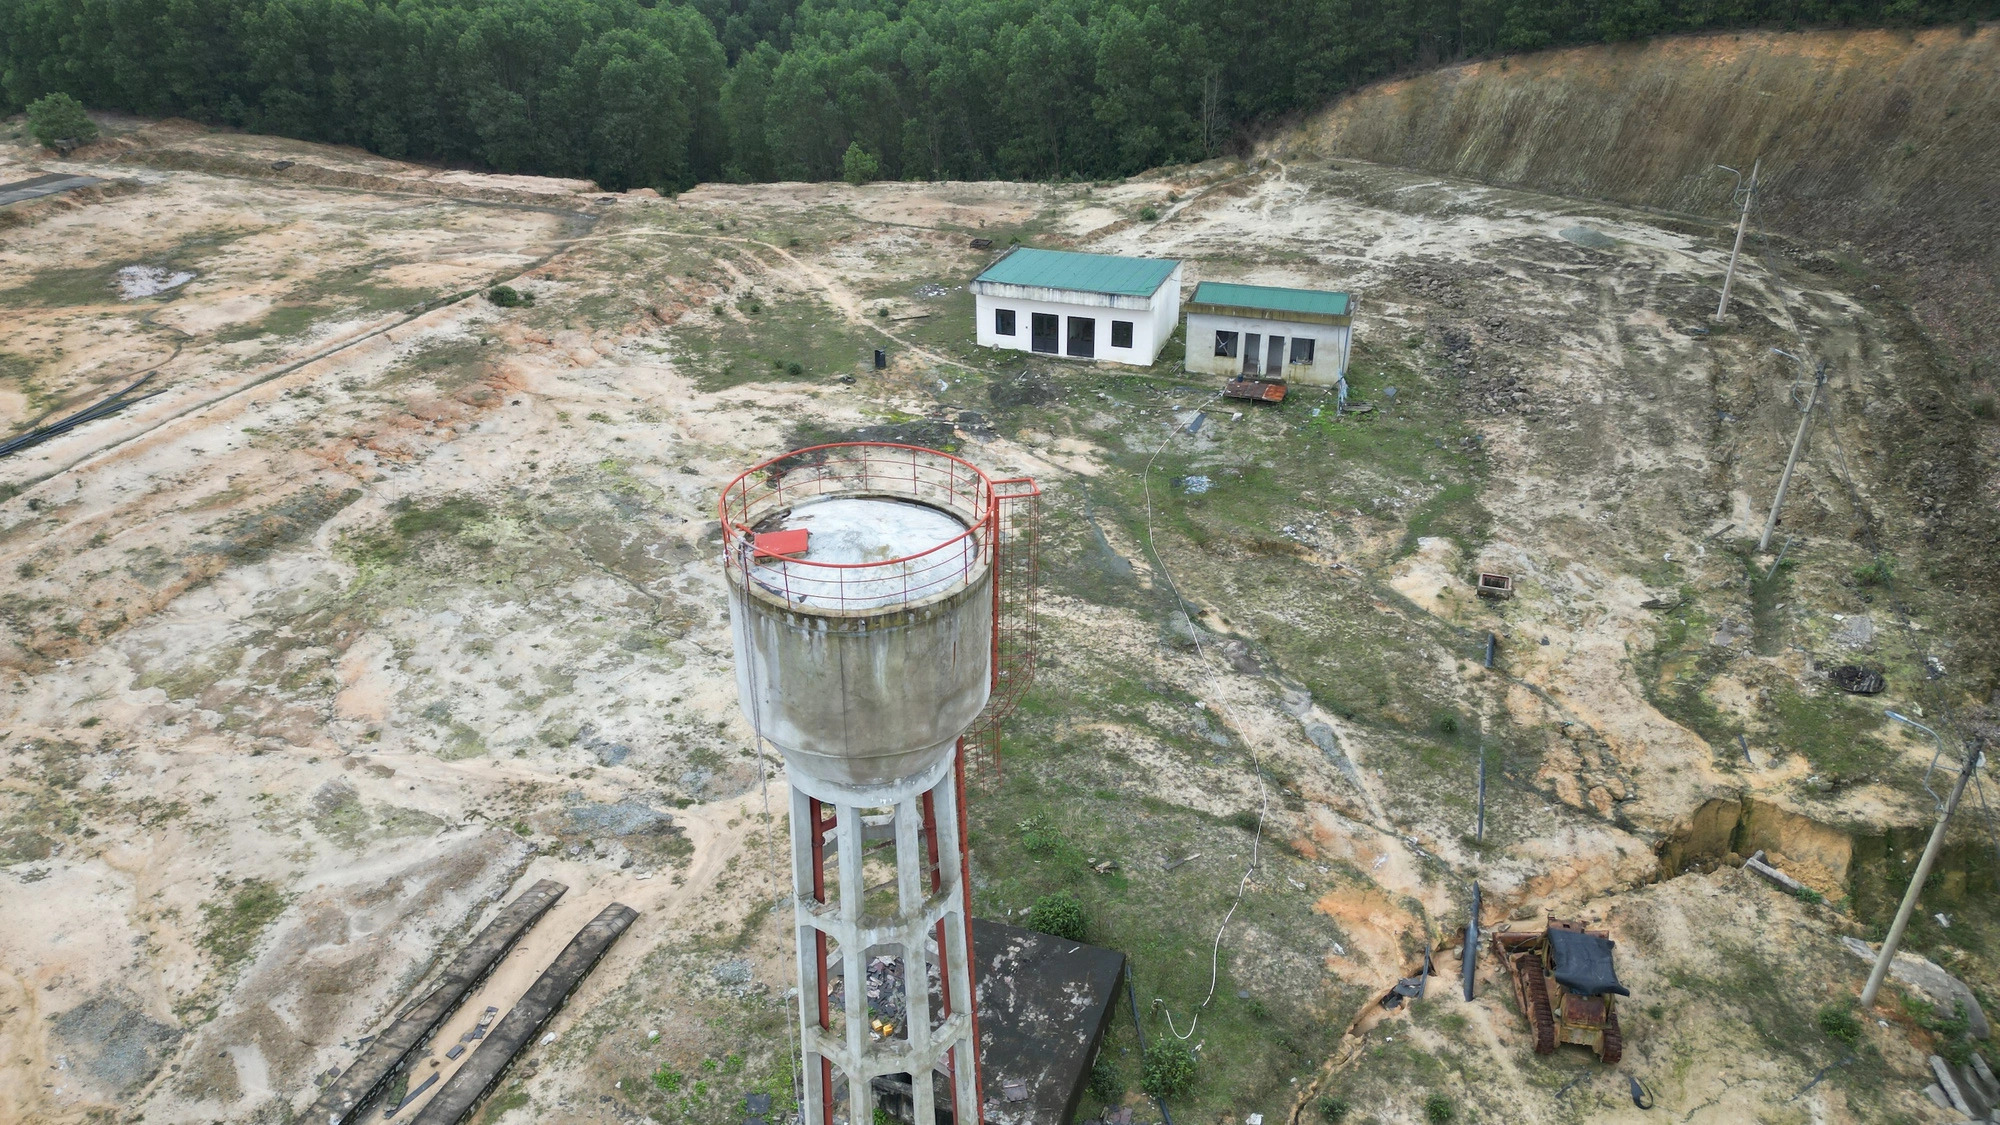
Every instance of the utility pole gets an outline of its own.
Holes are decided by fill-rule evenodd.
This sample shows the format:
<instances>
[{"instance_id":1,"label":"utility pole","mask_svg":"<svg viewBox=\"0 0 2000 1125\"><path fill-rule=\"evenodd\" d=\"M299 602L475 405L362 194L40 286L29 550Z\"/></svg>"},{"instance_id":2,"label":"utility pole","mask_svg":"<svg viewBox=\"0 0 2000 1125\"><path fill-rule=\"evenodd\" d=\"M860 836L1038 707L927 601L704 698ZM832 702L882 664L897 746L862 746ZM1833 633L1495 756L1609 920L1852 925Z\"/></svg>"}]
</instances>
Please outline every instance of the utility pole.
<instances>
[{"instance_id":1,"label":"utility pole","mask_svg":"<svg viewBox=\"0 0 2000 1125\"><path fill-rule=\"evenodd\" d=\"M1738 228L1727 268L1715 319L1721 320L1726 314L1734 272L1747 227L1747 222L1756 190L1756 183L1761 161L1760 156L1754 163L1747 188L1739 186L1738 191L1742 196L1742 204ZM1717 167L1735 173L1741 186L1741 173L1736 169L1725 166L1717 165Z\"/></svg>"},{"instance_id":2,"label":"utility pole","mask_svg":"<svg viewBox=\"0 0 2000 1125\"><path fill-rule=\"evenodd\" d=\"M1975 748L1967 749L1957 781L1942 808L1938 820L1915 870L1860 998L1863 1011L1873 1006L1882 983L1889 971L1924 883L1927 879L1946 835L1948 824L1983 758L1982 752ZM1891 711L1889 717L1930 733L1942 752L1942 741L1934 730Z\"/></svg>"},{"instance_id":3,"label":"utility pole","mask_svg":"<svg viewBox=\"0 0 2000 1125\"><path fill-rule=\"evenodd\" d=\"M1759 553L1766 552L1774 530L1803 441L1807 434L1821 389L1826 381L1826 366L1823 361L1816 370L1814 387L1802 417L1778 486L1771 511L1757 548ZM1798 358L1780 350L1772 349L1780 354Z\"/></svg>"}]
</instances>

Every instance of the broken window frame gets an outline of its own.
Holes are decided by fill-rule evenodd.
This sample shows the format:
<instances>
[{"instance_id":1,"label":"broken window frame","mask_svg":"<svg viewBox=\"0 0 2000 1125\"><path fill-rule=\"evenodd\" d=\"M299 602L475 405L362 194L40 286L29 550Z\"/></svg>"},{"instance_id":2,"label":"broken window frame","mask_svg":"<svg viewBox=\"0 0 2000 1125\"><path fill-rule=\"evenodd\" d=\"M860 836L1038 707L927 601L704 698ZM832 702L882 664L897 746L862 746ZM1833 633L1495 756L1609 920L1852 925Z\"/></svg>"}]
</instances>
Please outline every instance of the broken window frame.
<instances>
[{"instance_id":1,"label":"broken window frame","mask_svg":"<svg viewBox=\"0 0 2000 1125\"><path fill-rule=\"evenodd\" d=\"M1217 330L1214 355L1218 357L1236 358L1238 352L1239 340L1239 333L1235 331L1223 330Z\"/></svg>"},{"instance_id":2,"label":"broken window frame","mask_svg":"<svg viewBox=\"0 0 2000 1125\"><path fill-rule=\"evenodd\" d=\"M1016 311L1012 309L995 309L994 331L996 335L1007 336L1013 336L1017 335Z\"/></svg>"},{"instance_id":3,"label":"broken window frame","mask_svg":"<svg viewBox=\"0 0 2000 1125\"><path fill-rule=\"evenodd\" d=\"M1110 346L1116 348L1124 348L1128 349L1134 347L1134 322L1123 320L1112 320Z\"/></svg>"},{"instance_id":4,"label":"broken window frame","mask_svg":"<svg viewBox=\"0 0 2000 1125\"><path fill-rule=\"evenodd\" d=\"M1310 365L1314 362L1315 352L1315 338L1310 336L1293 336L1291 342L1289 362L1294 365Z\"/></svg>"}]
</instances>

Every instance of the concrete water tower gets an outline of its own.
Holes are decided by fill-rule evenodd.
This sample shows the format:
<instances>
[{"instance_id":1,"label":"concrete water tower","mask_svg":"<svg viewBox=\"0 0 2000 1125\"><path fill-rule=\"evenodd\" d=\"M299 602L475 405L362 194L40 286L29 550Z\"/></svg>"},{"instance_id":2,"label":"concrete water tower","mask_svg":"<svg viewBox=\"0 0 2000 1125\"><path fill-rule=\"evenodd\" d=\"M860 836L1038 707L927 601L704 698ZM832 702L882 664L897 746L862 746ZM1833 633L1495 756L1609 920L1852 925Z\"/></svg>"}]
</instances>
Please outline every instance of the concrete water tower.
<instances>
[{"instance_id":1,"label":"concrete water tower","mask_svg":"<svg viewBox=\"0 0 2000 1125\"><path fill-rule=\"evenodd\" d=\"M1032 539L1033 481L995 481L964 460L933 450L879 443L845 443L795 451L756 465L724 489L720 509L739 693L744 715L785 756L792 788L791 825L807 1125L871 1125L879 1087L926 1125L944 1108L962 1125L981 1119L965 824L964 734L1025 687L1031 649L1020 641L1015 605L1031 591Z\"/></svg>"}]
</instances>

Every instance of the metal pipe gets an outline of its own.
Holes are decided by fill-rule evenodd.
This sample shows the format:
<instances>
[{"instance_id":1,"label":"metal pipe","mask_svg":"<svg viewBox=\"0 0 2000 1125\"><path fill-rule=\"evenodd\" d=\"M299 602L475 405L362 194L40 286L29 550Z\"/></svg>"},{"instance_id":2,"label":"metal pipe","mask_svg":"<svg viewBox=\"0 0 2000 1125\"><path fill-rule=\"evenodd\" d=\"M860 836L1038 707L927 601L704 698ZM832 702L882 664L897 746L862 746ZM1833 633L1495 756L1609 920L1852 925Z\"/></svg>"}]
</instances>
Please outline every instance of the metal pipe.
<instances>
[{"instance_id":1,"label":"metal pipe","mask_svg":"<svg viewBox=\"0 0 2000 1125\"><path fill-rule=\"evenodd\" d=\"M1487 786L1486 779L1486 763L1482 743L1480 747L1478 769L1478 793L1475 840L1483 843L1484 813Z\"/></svg>"},{"instance_id":2,"label":"metal pipe","mask_svg":"<svg viewBox=\"0 0 2000 1125\"><path fill-rule=\"evenodd\" d=\"M1141 1053L1142 1066L1146 1048L1145 1039L1136 1002L1135 987L1128 957L1125 977L1130 1010ZM1163 1125L1172 1125L1171 1118L1163 1098L1156 1096L1155 1101L1163 1120Z\"/></svg>"},{"instance_id":3,"label":"metal pipe","mask_svg":"<svg viewBox=\"0 0 2000 1125\"><path fill-rule=\"evenodd\" d=\"M1479 932L1479 916L1481 901L1481 889L1476 879L1473 883L1472 904L1467 926L1465 943L1462 954L1462 975L1463 997L1468 1002L1473 1000Z\"/></svg>"}]
</instances>

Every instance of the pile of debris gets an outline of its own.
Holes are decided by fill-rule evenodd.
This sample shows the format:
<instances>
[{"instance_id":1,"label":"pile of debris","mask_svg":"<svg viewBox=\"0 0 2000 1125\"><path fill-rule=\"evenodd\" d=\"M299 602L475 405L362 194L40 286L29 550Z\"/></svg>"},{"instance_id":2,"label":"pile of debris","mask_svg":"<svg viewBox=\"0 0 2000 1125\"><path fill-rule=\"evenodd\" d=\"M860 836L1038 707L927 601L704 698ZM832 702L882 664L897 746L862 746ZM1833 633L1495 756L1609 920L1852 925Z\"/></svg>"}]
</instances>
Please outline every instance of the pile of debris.
<instances>
[{"instance_id":1,"label":"pile of debris","mask_svg":"<svg viewBox=\"0 0 2000 1125\"><path fill-rule=\"evenodd\" d=\"M904 961L897 957L879 956L869 959L866 967L867 983L866 990L871 1039L876 1041L899 1036L907 1037L907 1001ZM926 961L930 1010L934 1019L938 1017L942 1003L942 981L936 965ZM844 979L835 981L829 993L829 1003L836 1012L845 1006Z\"/></svg>"}]
</instances>

